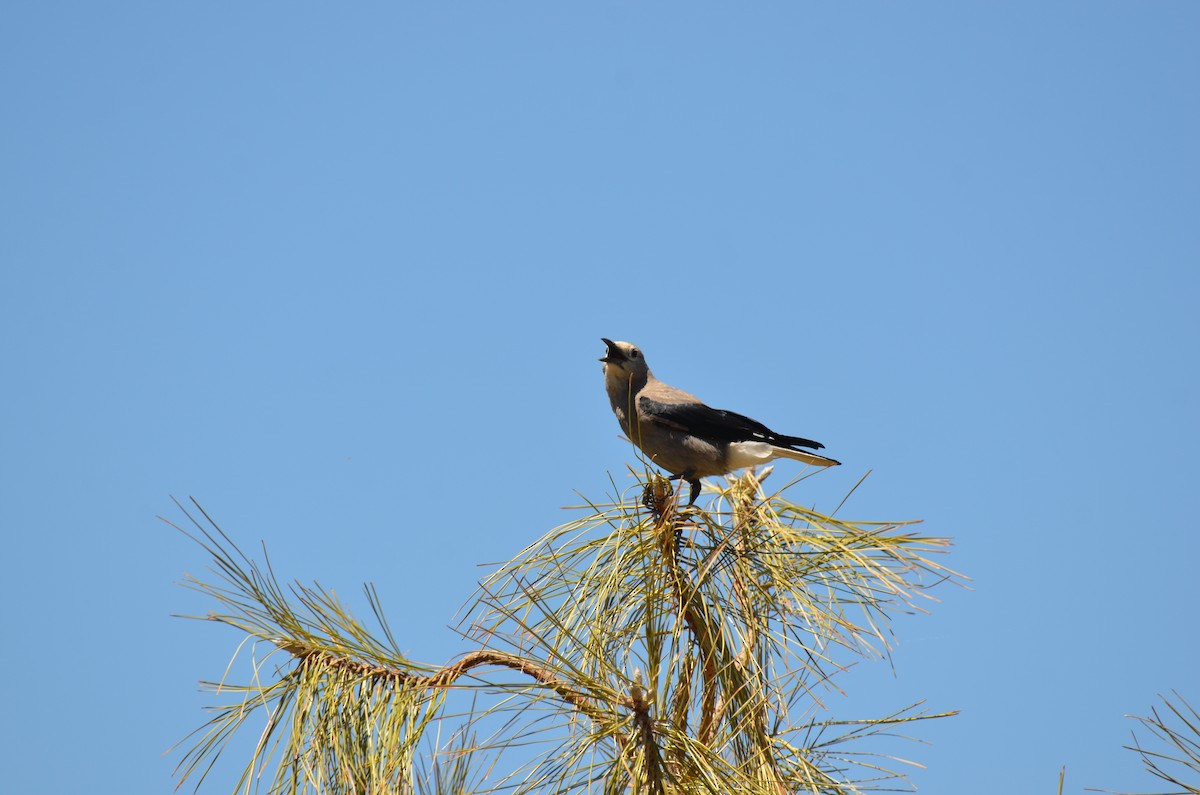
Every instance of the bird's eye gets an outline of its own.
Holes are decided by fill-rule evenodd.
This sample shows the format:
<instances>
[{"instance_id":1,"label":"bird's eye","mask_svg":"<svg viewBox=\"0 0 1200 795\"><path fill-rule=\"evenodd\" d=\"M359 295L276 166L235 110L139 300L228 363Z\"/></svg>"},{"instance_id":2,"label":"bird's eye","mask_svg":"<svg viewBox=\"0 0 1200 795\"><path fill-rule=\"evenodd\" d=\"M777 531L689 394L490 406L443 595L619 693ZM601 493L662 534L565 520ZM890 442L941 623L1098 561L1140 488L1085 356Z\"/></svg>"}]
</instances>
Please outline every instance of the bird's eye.
<instances>
[{"instance_id":1,"label":"bird's eye","mask_svg":"<svg viewBox=\"0 0 1200 795\"><path fill-rule=\"evenodd\" d=\"M630 351L630 358L635 359L640 358L640 351L635 348Z\"/></svg>"}]
</instances>

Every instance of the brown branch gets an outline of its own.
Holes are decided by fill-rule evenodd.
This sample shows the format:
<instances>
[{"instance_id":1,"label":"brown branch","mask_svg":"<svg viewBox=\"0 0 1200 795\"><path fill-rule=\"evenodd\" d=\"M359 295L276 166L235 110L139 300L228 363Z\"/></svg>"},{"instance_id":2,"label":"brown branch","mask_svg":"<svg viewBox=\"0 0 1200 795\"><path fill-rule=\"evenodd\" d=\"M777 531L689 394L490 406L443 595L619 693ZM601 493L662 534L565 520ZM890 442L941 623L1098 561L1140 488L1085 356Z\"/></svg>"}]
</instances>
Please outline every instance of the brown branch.
<instances>
[{"instance_id":1,"label":"brown branch","mask_svg":"<svg viewBox=\"0 0 1200 795\"><path fill-rule=\"evenodd\" d=\"M508 668L526 675L555 692L565 701L584 713L594 718L598 718L600 712L591 702L549 671L522 657L492 650L479 650L467 654L460 660L427 677L419 677L431 688L449 687L461 676L478 667L490 665Z\"/></svg>"},{"instance_id":2,"label":"brown branch","mask_svg":"<svg viewBox=\"0 0 1200 795\"><path fill-rule=\"evenodd\" d=\"M575 690L548 670L525 658L497 651L483 649L471 652L456 662L424 676L400 669L369 664L338 656L295 640L279 639L274 642L280 648L304 663L319 661L332 668L349 672L358 676L403 686L433 689L452 687L457 679L482 666L498 666L522 673L559 695L568 704L599 723L609 722L612 718L589 699ZM624 739L617 735L618 745L624 746Z\"/></svg>"},{"instance_id":3,"label":"brown branch","mask_svg":"<svg viewBox=\"0 0 1200 795\"><path fill-rule=\"evenodd\" d=\"M655 739L653 721L649 714L650 705L646 698L644 689L636 684L631 690L629 702L641 746L644 775L651 795L663 795L664 791L661 756L659 747Z\"/></svg>"},{"instance_id":4,"label":"brown branch","mask_svg":"<svg viewBox=\"0 0 1200 795\"><path fill-rule=\"evenodd\" d=\"M716 661L725 645L722 629L718 626L714 631L707 612L697 607L696 602L700 597L694 585L680 566L676 547L678 532L673 511L665 510L658 514L655 529L661 553L670 570L675 600L699 650L702 669L702 681L701 712L697 735L701 742L710 742L720 719L714 709L717 699L718 684L717 680Z\"/></svg>"}]
</instances>

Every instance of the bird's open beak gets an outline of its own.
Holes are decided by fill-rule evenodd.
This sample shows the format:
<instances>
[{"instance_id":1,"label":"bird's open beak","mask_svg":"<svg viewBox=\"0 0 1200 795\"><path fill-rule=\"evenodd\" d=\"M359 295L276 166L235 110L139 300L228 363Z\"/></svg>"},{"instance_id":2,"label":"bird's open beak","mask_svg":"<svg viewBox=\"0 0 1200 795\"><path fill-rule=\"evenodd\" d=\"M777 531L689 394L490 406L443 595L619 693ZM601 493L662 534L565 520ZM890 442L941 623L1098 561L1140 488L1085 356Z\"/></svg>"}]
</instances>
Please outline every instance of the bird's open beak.
<instances>
[{"instance_id":1,"label":"bird's open beak","mask_svg":"<svg viewBox=\"0 0 1200 795\"><path fill-rule=\"evenodd\" d=\"M624 361L625 358L612 340L605 338L601 338L607 347L606 355L598 360L602 362L609 363Z\"/></svg>"}]
</instances>

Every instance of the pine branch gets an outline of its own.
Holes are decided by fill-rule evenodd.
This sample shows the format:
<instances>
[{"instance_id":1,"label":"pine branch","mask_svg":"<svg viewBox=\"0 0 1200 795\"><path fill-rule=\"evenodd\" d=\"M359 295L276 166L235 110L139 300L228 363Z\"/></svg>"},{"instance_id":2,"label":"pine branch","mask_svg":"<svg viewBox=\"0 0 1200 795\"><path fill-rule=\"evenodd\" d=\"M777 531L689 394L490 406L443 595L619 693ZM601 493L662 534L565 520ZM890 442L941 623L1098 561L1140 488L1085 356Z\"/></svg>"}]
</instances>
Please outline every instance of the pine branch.
<instances>
[{"instance_id":1,"label":"pine branch","mask_svg":"<svg viewBox=\"0 0 1200 795\"><path fill-rule=\"evenodd\" d=\"M1163 750L1158 750L1144 743L1133 733L1132 745L1124 747L1139 754L1146 771L1159 780L1176 788L1161 795L1200 795L1200 714L1176 691L1172 691L1175 700L1159 695L1169 713L1160 715L1158 708L1152 707L1150 716L1130 716L1148 730L1154 743Z\"/></svg>"},{"instance_id":2,"label":"pine branch","mask_svg":"<svg viewBox=\"0 0 1200 795\"><path fill-rule=\"evenodd\" d=\"M328 651L291 640L279 640L276 645L303 663L319 657L322 664L332 669L340 669L358 677L375 680L386 685L431 689L450 688L462 677L471 673L474 669L491 666L513 670L525 675L558 694L565 703L581 713L598 721L603 721L607 717L590 700L571 688L568 683L529 659L491 650L481 649L468 653L457 661L426 675L417 675L410 671L365 663L332 655Z\"/></svg>"},{"instance_id":3,"label":"pine branch","mask_svg":"<svg viewBox=\"0 0 1200 795\"><path fill-rule=\"evenodd\" d=\"M946 548L945 540L916 536L902 523L852 523L819 514L761 490L762 477L751 472L719 489L711 507L680 508L666 481L648 479L639 499L589 506L581 518L556 529L484 580L459 629L474 649L444 666L410 661L399 651L373 587L365 592L380 629L373 632L355 618L331 590L296 583L280 586L264 550L262 565L245 556L201 508L189 534L214 559L213 582L187 577L186 585L217 600L218 609L202 618L235 627L247 636L254 677L249 685L211 684L213 692L241 694L240 701L217 709L179 765L182 781L197 776L197 787L231 738L257 712L268 718L239 785L249 788L276 762L271 791L412 792L428 727L460 719L465 725L453 734L462 743L468 727L491 727L492 735L455 750L445 780L471 780L466 760L491 771L487 786L525 793L599 788L607 792L855 793L898 777L888 758L847 751L845 746L919 720L948 716L904 710L876 720L797 720L822 706L819 692L844 665L836 658L887 653L890 609L921 610L915 601L929 586L960 577L927 557ZM447 697L472 688L484 701L458 714L448 709ZM532 743L542 749L501 770L497 761ZM265 662L278 653L289 657L270 677ZM520 683L498 679L503 670L520 676ZM256 659L259 642L270 651Z\"/></svg>"}]
</instances>

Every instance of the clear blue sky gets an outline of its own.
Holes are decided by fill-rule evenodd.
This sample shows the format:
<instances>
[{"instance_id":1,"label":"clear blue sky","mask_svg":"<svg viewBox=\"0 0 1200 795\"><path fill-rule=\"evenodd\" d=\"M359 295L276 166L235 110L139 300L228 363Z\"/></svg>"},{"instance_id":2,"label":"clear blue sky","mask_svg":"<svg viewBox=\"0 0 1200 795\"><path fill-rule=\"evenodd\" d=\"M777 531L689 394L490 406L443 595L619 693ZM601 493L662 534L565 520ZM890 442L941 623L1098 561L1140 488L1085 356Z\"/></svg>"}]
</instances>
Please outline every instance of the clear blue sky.
<instances>
[{"instance_id":1,"label":"clear blue sky","mask_svg":"<svg viewBox=\"0 0 1200 795\"><path fill-rule=\"evenodd\" d=\"M488 562L507 558L567 515L575 490L600 500L630 459L602 393L599 336L637 341L658 374L709 401L821 441L846 465L804 482L797 499L830 510L867 470L874 470L842 514L861 519L925 519L927 531L956 538L949 564L973 578L972 590L946 589L930 616L902 620L893 664L860 665L831 703L831 718L881 714L919 699L963 715L919 731L932 745L904 749L929 767L913 774L923 793L1050 793L1065 763L1069 790L1153 788L1126 744L1132 721L1172 687L1200 704L1197 452L1200 437L1200 6L1192 2L761 4L402 4L10 3L0 25L0 328L4 417L0 511L7 585L3 767L12 792L168 792L175 758L161 754L203 719L196 680L219 677L238 638L232 631L168 617L210 606L173 583L207 563L198 549L153 517L179 518L168 496L195 496L245 548L265 541L279 575L332 586L365 614L359 583L375 582L402 643L420 660L448 660L460 647L446 627ZM229 787L229 766L206 792Z\"/></svg>"}]
</instances>

